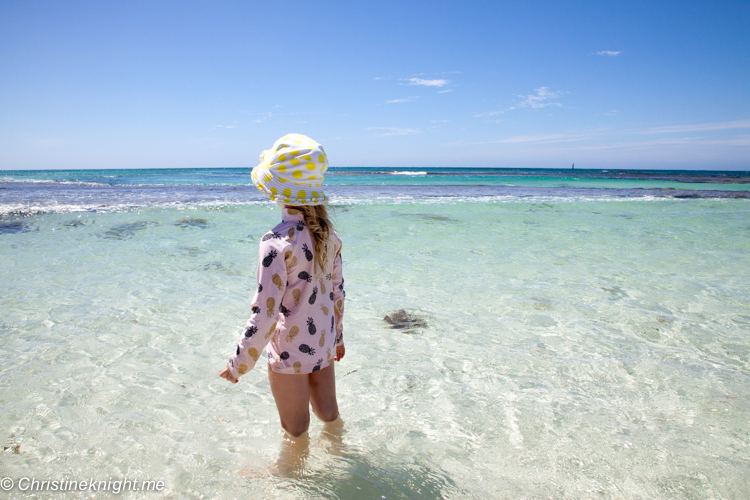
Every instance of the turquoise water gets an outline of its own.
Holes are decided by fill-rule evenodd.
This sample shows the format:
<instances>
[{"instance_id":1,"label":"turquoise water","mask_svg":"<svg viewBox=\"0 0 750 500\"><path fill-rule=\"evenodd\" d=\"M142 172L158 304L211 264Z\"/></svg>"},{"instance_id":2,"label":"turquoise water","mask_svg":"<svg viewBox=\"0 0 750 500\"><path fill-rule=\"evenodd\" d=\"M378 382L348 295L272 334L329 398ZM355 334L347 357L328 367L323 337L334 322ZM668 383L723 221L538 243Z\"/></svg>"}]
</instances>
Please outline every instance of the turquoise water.
<instances>
[{"instance_id":1,"label":"turquoise water","mask_svg":"<svg viewBox=\"0 0 750 500\"><path fill-rule=\"evenodd\" d=\"M65 187L57 184L27 204L55 209L5 215L0 224L1 339L0 422L7 448L0 463L0 477L74 480L163 479L167 488L153 498L644 498L746 498L750 492L750 336L750 204L747 199L640 196L488 196L416 196L411 187L398 191L334 190L335 219L342 238L347 294L345 359L335 367L344 432L333 435L315 421L297 471L285 477L272 474L285 451L276 410L262 367L232 386L218 377L248 317L260 236L279 219L281 209L244 191L227 204L188 190L177 194L201 199L153 203L141 191L116 188L127 204L90 206L117 196L76 184L63 204L44 199L64 194ZM427 324L410 330L391 329L382 317L402 308ZM15 489L8 497L28 498L32 494ZM453 194L469 194L471 188L452 187ZM147 496L124 491L123 499Z\"/></svg>"},{"instance_id":2,"label":"turquoise water","mask_svg":"<svg viewBox=\"0 0 750 500\"><path fill-rule=\"evenodd\" d=\"M326 185L395 185L474 185L554 188L586 188L687 190L750 191L750 172L736 171L638 171L579 169L518 169L484 168L480 169L460 168L415 168L333 167L326 174ZM0 182L63 183L108 186L143 185L158 185L163 186L186 185L198 186L205 185L249 185L249 169L239 168L211 168L207 169L156 169L8 171L0 172Z\"/></svg>"}]
</instances>

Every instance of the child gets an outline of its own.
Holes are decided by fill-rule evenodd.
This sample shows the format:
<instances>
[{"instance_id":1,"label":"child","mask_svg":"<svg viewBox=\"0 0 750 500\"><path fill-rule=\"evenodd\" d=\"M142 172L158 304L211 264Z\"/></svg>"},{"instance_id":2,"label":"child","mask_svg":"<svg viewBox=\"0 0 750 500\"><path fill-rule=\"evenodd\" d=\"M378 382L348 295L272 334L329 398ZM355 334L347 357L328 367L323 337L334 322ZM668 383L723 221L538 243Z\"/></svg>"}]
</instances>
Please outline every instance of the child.
<instances>
[{"instance_id":1,"label":"child","mask_svg":"<svg viewBox=\"0 0 750 500\"><path fill-rule=\"evenodd\" d=\"M306 136L289 134L276 141L272 149L261 153L260 164L252 170L252 181L261 192L282 206L282 221L262 237L259 248L258 286L251 303L252 315L246 325L236 351L220 376L234 383L254 366L265 346L267 351L269 381L279 413L282 427L292 436L297 437L307 431L310 419L308 400L316 414L323 422L334 422L339 416L336 396L333 360L340 361L345 353L343 339L344 281L342 275L341 242L328 218L325 206L327 199L321 188L327 166L327 158L321 145Z\"/></svg>"}]
</instances>

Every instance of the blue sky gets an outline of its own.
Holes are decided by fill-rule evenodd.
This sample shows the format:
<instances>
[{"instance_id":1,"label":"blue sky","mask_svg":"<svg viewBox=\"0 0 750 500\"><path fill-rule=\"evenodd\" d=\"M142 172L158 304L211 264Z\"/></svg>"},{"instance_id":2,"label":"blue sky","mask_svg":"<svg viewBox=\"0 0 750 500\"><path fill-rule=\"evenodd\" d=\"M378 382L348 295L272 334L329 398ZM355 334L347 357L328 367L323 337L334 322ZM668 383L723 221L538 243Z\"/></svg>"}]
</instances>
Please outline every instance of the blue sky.
<instances>
[{"instance_id":1,"label":"blue sky","mask_svg":"<svg viewBox=\"0 0 750 500\"><path fill-rule=\"evenodd\" d=\"M490 2L468 1L399 2L107 1L0 1L0 169L65 168L253 167L260 153L286 132L308 134L326 147L332 166L429 166L555 168L617 168L750 169L750 2L606 2Z\"/></svg>"}]
</instances>

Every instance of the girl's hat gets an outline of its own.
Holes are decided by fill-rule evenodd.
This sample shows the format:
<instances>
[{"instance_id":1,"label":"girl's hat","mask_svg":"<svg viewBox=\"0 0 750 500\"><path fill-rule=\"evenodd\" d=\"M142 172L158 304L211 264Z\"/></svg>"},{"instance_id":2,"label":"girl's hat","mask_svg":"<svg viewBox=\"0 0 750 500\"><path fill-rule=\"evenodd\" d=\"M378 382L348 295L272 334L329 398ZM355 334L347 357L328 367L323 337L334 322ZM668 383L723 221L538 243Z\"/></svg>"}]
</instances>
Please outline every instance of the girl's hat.
<instances>
[{"instance_id":1,"label":"girl's hat","mask_svg":"<svg viewBox=\"0 0 750 500\"><path fill-rule=\"evenodd\" d=\"M292 133L284 136L276 141L272 149L263 151L260 156L260 163L252 171L251 177L254 184L261 192L272 200L289 205L321 205L326 204L328 200L321 188L324 178L323 174L328 168L327 158L322 146L307 136Z\"/></svg>"}]
</instances>

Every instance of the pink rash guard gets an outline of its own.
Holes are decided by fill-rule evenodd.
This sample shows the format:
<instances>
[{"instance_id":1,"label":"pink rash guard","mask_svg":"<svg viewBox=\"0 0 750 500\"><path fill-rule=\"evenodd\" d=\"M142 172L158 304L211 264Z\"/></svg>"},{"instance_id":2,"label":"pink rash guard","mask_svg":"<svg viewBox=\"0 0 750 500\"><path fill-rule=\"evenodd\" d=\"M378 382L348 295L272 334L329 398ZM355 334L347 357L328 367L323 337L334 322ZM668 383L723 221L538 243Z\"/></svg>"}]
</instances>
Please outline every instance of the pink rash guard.
<instances>
[{"instance_id":1,"label":"pink rash guard","mask_svg":"<svg viewBox=\"0 0 750 500\"><path fill-rule=\"evenodd\" d=\"M302 213L292 208L283 208L282 222L262 237L259 247L259 259L257 275L258 287L251 304L253 313L246 325L235 354L230 360L230 371L237 378L252 369L258 360L262 351L266 346L269 365L275 372L289 374L308 374L326 367L335 357L337 345L343 345L344 280L342 275L341 240L335 232L331 234L326 268L322 271L315 263L313 238L305 224Z\"/></svg>"}]
</instances>

